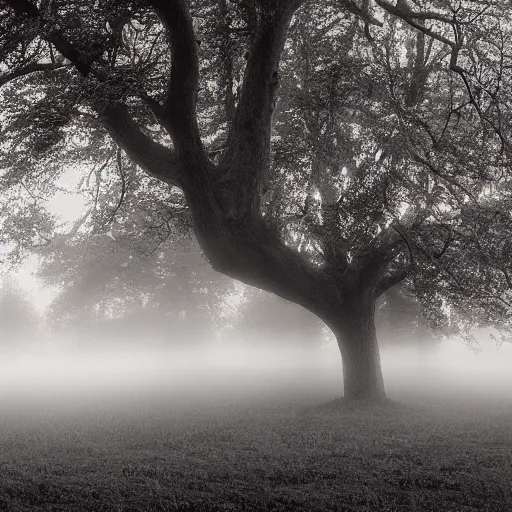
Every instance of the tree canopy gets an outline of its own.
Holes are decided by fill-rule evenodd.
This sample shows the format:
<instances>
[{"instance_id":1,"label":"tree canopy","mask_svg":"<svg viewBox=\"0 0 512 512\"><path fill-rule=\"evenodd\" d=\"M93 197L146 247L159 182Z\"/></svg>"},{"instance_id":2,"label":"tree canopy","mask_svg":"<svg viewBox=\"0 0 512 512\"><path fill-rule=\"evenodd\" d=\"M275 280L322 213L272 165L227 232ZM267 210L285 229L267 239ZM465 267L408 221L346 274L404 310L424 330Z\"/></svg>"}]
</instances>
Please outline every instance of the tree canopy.
<instances>
[{"instance_id":1,"label":"tree canopy","mask_svg":"<svg viewBox=\"0 0 512 512\"><path fill-rule=\"evenodd\" d=\"M377 297L404 280L419 300L431 324L469 336L471 327L494 324L509 328L511 275L511 113L512 27L508 21L512 7L507 1L369 0L236 0L186 1L139 0L112 2L3 0L0 4L0 59L2 239L14 256L35 245L51 244L58 228L43 203L55 190L55 184L65 172L83 173L82 185L92 191L87 230L98 220L125 235L138 228L130 222L133 210L164 211L163 233L173 231L186 204L195 234L210 264L220 272L298 303L321 318L337 336L344 361L345 393L349 397L383 396L373 317Z\"/></svg>"}]
</instances>

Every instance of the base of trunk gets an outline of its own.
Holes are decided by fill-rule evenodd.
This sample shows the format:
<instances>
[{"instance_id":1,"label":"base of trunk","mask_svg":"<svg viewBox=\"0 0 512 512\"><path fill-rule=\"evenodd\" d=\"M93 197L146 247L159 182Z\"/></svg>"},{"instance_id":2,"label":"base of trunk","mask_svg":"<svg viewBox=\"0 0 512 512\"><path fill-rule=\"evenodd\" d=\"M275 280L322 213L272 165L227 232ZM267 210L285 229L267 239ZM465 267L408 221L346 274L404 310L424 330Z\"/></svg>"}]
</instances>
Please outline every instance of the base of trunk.
<instances>
[{"instance_id":1,"label":"base of trunk","mask_svg":"<svg viewBox=\"0 0 512 512\"><path fill-rule=\"evenodd\" d=\"M339 319L338 327L335 332L342 358L344 389L344 399L354 401L383 401L386 397L374 322L375 304L374 300L358 297L348 302L343 312L343 317Z\"/></svg>"},{"instance_id":2,"label":"base of trunk","mask_svg":"<svg viewBox=\"0 0 512 512\"><path fill-rule=\"evenodd\" d=\"M343 399L346 401L363 401L376 402L386 400L386 396L380 363L380 359L377 347L366 346L359 344L349 350L345 347L342 354L344 381L344 394Z\"/></svg>"},{"instance_id":3,"label":"base of trunk","mask_svg":"<svg viewBox=\"0 0 512 512\"><path fill-rule=\"evenodd\" d=\"M360 411L363 413L367 411L371 412L388 411L394 414L400 411L405 410L409 411L410 407L406 405L387 398L372 400L352 400L341 397L320 405L308 408L304 410L305 413L334 414L340 414Z\"/></svg>"}]
</instances>

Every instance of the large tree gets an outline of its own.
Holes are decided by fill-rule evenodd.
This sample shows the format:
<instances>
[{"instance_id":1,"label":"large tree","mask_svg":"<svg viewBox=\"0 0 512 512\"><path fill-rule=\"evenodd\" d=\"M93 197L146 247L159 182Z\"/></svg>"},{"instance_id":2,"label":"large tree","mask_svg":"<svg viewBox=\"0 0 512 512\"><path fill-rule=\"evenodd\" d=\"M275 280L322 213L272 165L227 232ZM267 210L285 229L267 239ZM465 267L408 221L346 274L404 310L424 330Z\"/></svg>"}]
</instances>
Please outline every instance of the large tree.
<instances>
[{"instance_id":1,"label":"large tree","mask_svg":"<svg viewBox=\"0 0 512 512\"><path fill-rule=\"evenodd\" d=\"M385 0L232 0L137 0L117 2L3 0L0 9L0 37L2 124L1 177L11 216L25 222L4 222L4 240L22 247L47 241L52 219L36 213L36 199L63 169L82 159L84 167L98 160L105 145L105 133L144 173L182 192L191 213L195 235L211 265L220 272L303 306L324 321L336 336L343 360L345 398L352 399L385 398L374 321L376 299L404 279L415 292L432 323L468 331L470 324L507 323L509 314L511 222L510 211L511 53L510 3L500 0L478 2L423 0L389 2ZM16 190L24 194L16 209L10 206Z\"/></svg>"}]
</instances>

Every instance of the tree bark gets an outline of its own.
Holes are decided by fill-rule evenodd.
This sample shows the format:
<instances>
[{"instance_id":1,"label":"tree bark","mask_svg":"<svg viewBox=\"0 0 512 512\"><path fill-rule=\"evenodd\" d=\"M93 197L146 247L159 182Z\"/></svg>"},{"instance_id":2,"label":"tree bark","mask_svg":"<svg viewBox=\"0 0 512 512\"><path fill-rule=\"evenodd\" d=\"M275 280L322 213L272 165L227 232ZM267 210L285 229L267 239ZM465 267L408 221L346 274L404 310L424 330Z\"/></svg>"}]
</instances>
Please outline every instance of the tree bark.
<instances>
[{"instance_id":1,"label":"tree bark","mask_svg":"<svg viewBox=\"0 0 512 512\"><path fill-rule=\"evenodd\" d=\"M335 334L342 358L344 389L344 399L349 400L381 400L386 399L375 326L375 297L360 290L359 293L352 293L345 303L339 317L331 328Z\"/></svg>"}]
</instances>

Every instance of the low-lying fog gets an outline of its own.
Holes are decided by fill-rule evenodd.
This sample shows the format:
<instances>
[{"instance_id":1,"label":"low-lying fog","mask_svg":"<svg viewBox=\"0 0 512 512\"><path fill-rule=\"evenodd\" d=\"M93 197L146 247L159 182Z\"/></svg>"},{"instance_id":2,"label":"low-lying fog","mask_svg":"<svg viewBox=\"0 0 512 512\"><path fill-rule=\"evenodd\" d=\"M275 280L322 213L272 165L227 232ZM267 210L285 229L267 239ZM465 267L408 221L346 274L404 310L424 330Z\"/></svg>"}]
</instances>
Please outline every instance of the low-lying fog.
<instances>
[{"instance_id":1,"label":"low-lying fog","mask_svg":"<svg viewBox=\"0 0 512 512\"><path fill-rule=\"evenodd\" d=\"M336 346L333 344L309 349L255 348L244 346L219 346L193 351L151 350L90 352L43 350L14 354L3 354L0 363L0 397L2 405L18 409L62 405L68 408L146 405L150 403L211 405L241 403L246 405L255 402L270 404L285 400L302 403L327 401L342 394L342 379L341 360ZM381 356L388 395L392 398L419 403L450 399L512 402L512 344L505 343L498 347L490 342L482 345L480 352L472 352L462 342L444 342L429 352L420 353L417 349L382 349Z\"/></svg>"}]
</instances>

